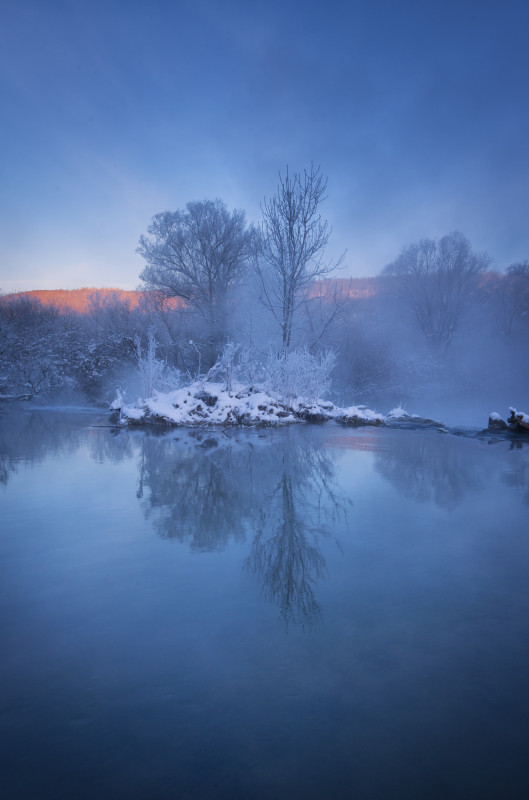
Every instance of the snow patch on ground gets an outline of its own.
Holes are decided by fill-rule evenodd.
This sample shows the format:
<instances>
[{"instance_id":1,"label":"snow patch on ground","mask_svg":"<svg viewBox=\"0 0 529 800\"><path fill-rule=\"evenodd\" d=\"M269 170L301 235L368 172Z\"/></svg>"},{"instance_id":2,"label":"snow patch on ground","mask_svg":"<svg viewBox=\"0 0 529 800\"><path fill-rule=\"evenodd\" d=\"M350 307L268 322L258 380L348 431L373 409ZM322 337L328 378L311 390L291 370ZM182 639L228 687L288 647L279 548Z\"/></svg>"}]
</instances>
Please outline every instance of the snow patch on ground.
<instances>
[{"instance_id":1,"label":"snow patch on ground","mask_svg":"<svg viewBox=\"0 0 529 800\"><path fill-rule=\"evenodd\" d=\"M388 413L387 417L391 419L406 419L411 418L409 414L405 409L400 406L394 408Z\"/></svg>"},{"instance_id":2,"label":"snow patch on ground","mask_svg":"<svg viewBox=\"0 0 529 800\"><path fill-rule=\"evenodd\" d=\"M384 415L373 411L362 406L351 406L344 409L337 409L333 417L336 421L350 425L382 425L386 422Z\"/></svg>"}]
</instances>

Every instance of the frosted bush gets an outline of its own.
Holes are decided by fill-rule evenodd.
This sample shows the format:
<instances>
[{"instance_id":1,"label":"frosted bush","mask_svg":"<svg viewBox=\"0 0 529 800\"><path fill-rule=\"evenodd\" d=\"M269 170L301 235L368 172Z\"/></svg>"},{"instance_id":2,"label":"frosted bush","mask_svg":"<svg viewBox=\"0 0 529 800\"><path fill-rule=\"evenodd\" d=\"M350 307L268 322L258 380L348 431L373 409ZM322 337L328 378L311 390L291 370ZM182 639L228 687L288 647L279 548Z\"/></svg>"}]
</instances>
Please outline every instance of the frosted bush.
<instances>
[{"instance_id":1,"label":"frosted bush","mask_svg":"<svg viewBox=\"0 0 529 800\"><path fill-rule=\"evenodd\" d=\"M156 358L156 341L154 333L151 329L148 334L147 349L143 350L139 336L134 336L137 358L137 368L141 384L141 394L144 399L151 397L154 392L167 392L179 388L182 383L182 376L178 369L169 367L165 361Z\"/></svg>"},{"instance_id":2,"label":"frosted bush","mask_svg":"<svg viewBox=\"0 0 529 800\"><path fill-rule=\"evenodd\" d=\"M323 351L316 355L311 354L307 348L300 348L284 355L278 356L271 353L266 361L265 368L266 373L265 388L270 392L282 398L290 404L294 401L312 403L323 397L329 391L331 382L330 377L336 363L336 353L332 350Z\"/></svg>"},{"instance_id":3,"label":"frosted bush","mask_svg":"<svg viewBox=\"0 0 529 800\"><path fill-rule=\"evenodd\" d=\"M222 352L213 366L209 371L205 377L206 381L216 378L220 378L225 384L225 389L231 394L233 387L233 383L236 376L236 357L240 347L232 342L229 342L224 345Z\"/></svg>"},{"instance_id":4,"label":"frosted bush","mask_svg":"<svg viewBox=\"0 0 529 800\"><path fill-rule=\"evenodd\" d=\"M254 347L237 345L229 341L224 347L221 354L213 366L203 378L203 382L210 380L219 380L223 382L227 391L231 394L233 390L235 382L240 382L248 386L254 386L264 380L264 374L262 366L259 362L259 355Z\"/></svg>"},{"instance_id":5,"label":"frosted bush","mask_svg":"<svg viewBox=\"0 0 529 800\"><path fill-rule=\"evenodd\" d=\"M237 377L243 383L251 387L261 384L265 379L265 374L262 362L262 358L254 346L242 346L239 352L237 368Z\"/></svg>"}]
</instances>

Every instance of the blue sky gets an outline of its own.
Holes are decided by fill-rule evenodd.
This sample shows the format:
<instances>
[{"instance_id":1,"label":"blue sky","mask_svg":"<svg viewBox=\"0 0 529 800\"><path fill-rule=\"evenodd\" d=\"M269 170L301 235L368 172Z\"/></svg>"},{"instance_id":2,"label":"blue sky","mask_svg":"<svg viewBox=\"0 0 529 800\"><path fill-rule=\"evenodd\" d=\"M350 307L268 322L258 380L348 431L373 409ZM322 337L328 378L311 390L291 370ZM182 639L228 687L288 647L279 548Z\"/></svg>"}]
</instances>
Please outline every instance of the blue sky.
<instances>
[{"instance_id":1,"label":"blue sky","mask_svg":"<svg viewBox=\"0 0 529 800\"><path fill-rule=\"evenodd\" d=\"M221 0L105 0L3 0L0 9L0 86L2 110L0 177L0 290L97 286L135 287L143 262L134 249L154 213L183 207L190 200L219 197L257 221L261 199L275 192L279 170L301 170L314 161L328 177L328 197L323 212L333 227L329 256L348 249L342 276L376 275L407 243L459 229L469 237L476 250L488 250L498 270L529 256L528 198L529 194L529 3L521 2L434 1L296 2Z\"/></svg>"}]
</instances>

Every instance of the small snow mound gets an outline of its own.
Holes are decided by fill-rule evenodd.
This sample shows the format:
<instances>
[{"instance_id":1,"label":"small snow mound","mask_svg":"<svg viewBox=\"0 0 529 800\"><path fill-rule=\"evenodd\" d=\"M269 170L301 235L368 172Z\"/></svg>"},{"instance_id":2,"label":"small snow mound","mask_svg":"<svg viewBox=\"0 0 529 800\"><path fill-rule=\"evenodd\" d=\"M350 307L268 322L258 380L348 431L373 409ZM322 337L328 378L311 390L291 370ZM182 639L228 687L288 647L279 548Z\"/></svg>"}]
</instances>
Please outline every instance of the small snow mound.
<instances>
[{"instance_id":1,"label":"small snow mound","mask_svg":"<svg viewBox=\"0 0 529 800\"><path fill-rule=\"evenodd\" d=\"M121 410L121 420L137 422L141 420L145 417L145 410L132 407L123 407Z\"/></svg>"},{"instance_id":2,"label":"small snow mound","mask_svg":"<svg viewBox=\"0 0 529 800\"><path fill-rule=\"evenodd\" d=\"M343 409L337 409L337 413L334 417L336 421L349 426L358 426L367 425L376 426L385 424L385 419L383 415L366 408L358 406L353 406Z\"/></svg>"},{"instance_id":3,"label":"small snow mound","mask_svg":"<svg viewBox=\"0 0 529 800\"><path fill-rule=\"evenodd\" d=\"M410 417L410 415L405 409L400 406L394 408L388 413L387 417L390 419L405 419Z\"/></svg>"},{"instance_id":4,"label":"small snow mound","mask_svg":"<svg viewBox=\"0 0 529 800\"><path fill-rule=\"evenodd\" d=\"M489 415L488 426L488 430L504 430L508 428L507 424L501 417L497 412L493 412Z\"/></svg>"}]
</instances>

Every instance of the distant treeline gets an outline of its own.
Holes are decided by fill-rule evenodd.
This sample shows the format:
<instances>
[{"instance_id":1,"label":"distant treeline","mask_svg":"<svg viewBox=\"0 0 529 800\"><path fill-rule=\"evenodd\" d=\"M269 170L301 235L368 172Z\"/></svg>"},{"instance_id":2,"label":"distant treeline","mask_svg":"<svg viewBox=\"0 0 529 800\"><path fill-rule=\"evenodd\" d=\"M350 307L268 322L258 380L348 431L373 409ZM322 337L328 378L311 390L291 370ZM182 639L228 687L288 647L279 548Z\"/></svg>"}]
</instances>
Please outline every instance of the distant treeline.
<instances>
[{"instance_id":1,"label":"distant treeline","mask_svg":"<svg viewBox=\"0 0 529 800\"><path fill-rule=\"evenodd\" d=\"M16 298L20 299L37 300L44 307L51 307L60 313L67 313L74 312L82 314L88 314L105 304L121 303L132 310L138 309L142 310L144 306L145 292L141 290L126 290L115 288L107 288L85 287L78 289L32 290L11 293L0 298L0 304L11 301ZM169 308L177 308L185 304L178 298L166 299L166 303Z\"/></svg>"},{"instance_id":2,"label":"distant treeline","mask_svg":"<svg viewBox=\"0 0 529 800\"><path fill-rule=\"evenodd\" d=\"M128 290L113 288L84 287L79 289L34 290L15 292L0 297L0 305L18 299L37 300L44 307L52 307L60 313L76 312L82 314L87 314L104 305L119 303L126 305L131 310L147 311L152 301L144 289ZM327 295L330 289L338 287L340 292L350 297L369 297L379 291L379 282L375 276L370 278L339 278L331 280L314 281L311 288L312 296ZM174 309L184 307L187 303L179 298L164 298L165 309Z\"/></svg>"},{"instance_id":3,"label":"distant treeline","mask_svg":"<svg viewBox=\"0 0 529 800\"><path fill-rule=\"evenodd\" d=\"M336 399L369 402L382 398L404 402L425 390L435 391L479 389L486 393L491 384L513 385L512 393L528 392L526 363L529 339L529 269L502 273L489 270L480 275L473 293L464 299L458 324L447 343L440 342L421 327L405 280L398 276L385 274L373 278L314 281L295 324L293 346L304 345L315 351L332 347L338 355L332 382ZM103 402L111 400L117 386L134 385L138 341L144 345L149 331L154 331L158 357L190 376L207 368L212 339L202 316L182 301L165 299L159 292L83 289L79 290L24 292L0 297L0 396L67 398ZM259 358L280 344L258 297L258 287L249 281L233 295L225 338L252 347Z\"/></svg>"}]
</instances>

